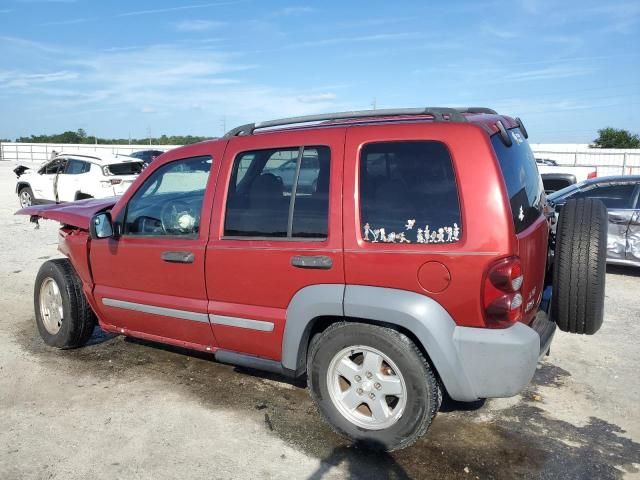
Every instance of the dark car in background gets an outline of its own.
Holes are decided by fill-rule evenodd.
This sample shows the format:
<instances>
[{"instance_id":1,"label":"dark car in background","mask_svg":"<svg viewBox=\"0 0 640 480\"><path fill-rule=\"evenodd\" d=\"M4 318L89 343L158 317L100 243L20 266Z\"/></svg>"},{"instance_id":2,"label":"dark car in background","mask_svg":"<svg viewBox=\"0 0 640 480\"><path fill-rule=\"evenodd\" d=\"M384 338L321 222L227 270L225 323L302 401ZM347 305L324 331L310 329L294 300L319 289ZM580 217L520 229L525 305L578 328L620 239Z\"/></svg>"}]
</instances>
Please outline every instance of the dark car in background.
<instances>
[{"instance_id":1,"label":"dark car in background","mask_svg":"<svg viewBox=\"0 0 640 480\"><path fill-rule=\"evenodd\" d=\"M607 208L608 216L607 263L640 266L640 176L621 176L603 177L592 179L567 187L548 196L549 202L553 204L558 212L569 199L590 198L601 200Z\"/></svg>"},{"instance_id":2,"label":"dark car in background","mask_svg":"<svg viewBox=\"0 0 640 480\"><path fill-rule=\"evenodd\" d=\"M148 149L150 150L143 150L134 152L129 154L129 156L142 160L146 166L147 165L150 164L154 159L164 153L164 151L160 150Z\"/></svg>"}]
</instances>

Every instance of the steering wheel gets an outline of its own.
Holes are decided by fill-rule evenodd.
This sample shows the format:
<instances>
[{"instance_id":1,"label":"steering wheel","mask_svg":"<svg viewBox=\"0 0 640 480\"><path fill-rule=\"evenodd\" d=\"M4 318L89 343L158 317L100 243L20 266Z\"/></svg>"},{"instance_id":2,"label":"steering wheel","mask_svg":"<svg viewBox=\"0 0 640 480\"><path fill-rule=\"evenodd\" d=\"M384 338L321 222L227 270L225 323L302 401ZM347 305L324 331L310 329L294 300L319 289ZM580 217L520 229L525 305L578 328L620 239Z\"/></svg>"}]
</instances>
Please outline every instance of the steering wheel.
<instances>
[{"instance_id":1,"label":"steering wheel","mask_svg":"<svg viewBox=\"0 0 640 480\"><path fill-rule=\"evenodd\" d=\"M195 233L198 219L197 214L192 207L183 201L177 200L167 202L162 208L160 218L162 228L167 235L184 234Z\"/></svg>"}]
</instances>

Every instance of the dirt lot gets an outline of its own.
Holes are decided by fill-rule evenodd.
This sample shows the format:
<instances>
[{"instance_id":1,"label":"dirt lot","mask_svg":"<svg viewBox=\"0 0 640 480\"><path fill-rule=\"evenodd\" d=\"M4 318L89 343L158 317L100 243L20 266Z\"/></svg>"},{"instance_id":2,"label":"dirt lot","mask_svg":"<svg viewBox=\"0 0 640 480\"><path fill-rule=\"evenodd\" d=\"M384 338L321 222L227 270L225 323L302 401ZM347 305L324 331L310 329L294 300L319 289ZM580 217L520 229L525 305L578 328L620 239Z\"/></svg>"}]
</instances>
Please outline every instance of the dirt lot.
<instances>
[{"instance_id":1,"label":"dirt lot","mask_svg":"<svg viewBox=\"0 0 640 480\"><path fill-rule=\"evenodd\" d=\"M12 216L18 206L10 165L0 165L0 428L0 479L168 478L281 478L285 479L390 478L640 478L640 396L639 365L640 270L610 268L607 277L607 299L605 325L594 338L558 333L549 358L540 365L533 384L518 397L470 404L445 402L428 435L411 448L387 456L358 450L334 435L319 417L304 388L283 379L216 363L205 356L147 343L102 335L97 331L88 347L71 351L55 351L44 346L35 329L32 295L33 283L38 267L47 259L56 257L56 223L46 222L36 231L25 217Z\"/></svg>"}]
</instances>

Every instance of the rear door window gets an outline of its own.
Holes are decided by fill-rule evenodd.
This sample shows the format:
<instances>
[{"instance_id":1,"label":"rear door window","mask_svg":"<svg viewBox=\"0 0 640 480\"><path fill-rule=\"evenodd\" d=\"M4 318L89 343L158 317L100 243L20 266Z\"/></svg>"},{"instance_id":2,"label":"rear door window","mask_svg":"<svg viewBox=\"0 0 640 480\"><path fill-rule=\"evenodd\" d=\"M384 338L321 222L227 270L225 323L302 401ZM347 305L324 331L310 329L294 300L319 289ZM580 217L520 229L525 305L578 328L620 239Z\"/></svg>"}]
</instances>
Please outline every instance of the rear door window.
<instances>
[{"instance_id":1,"label":"rear door window","mask_svg":"<svg viewBox=\"0 0 640 480\"><path fill-rule=\"evenodd\" d=\"M227 201L224 233L226 237L283 238L298 238L321 239L328 238L328 221L330 149L324 146L306 146L304 147L259 150L240 153L235 159Z\"/></svg>"},{"instance_id":2,"label":"rear door window","mask_svg":"<svg viewBox=\"0 0 640 480\"><path fill-rule=\"evenodd\" d=\"M457 187L451 157L444 143L433 141L402 141L394 142L371 143L363 147L360 162L360 211L362 239L374 243L451 243L461 240L462 228Z\"/></svg>"},{"instance_id":3,"label":"rear door window","mask_svg":"<svg viewBox=\"0 0 640 480\"><path fill-rule=\"evenodd\" d=\"M519 128L508 130L513 140L511 147L506 146L498 134L491 136L492 144L500 165L508 194L516 233L520 233L535 222L541 214L545 200L543 184L537 168L536 161L527 141Z\"/></svg>"}]
</instances>

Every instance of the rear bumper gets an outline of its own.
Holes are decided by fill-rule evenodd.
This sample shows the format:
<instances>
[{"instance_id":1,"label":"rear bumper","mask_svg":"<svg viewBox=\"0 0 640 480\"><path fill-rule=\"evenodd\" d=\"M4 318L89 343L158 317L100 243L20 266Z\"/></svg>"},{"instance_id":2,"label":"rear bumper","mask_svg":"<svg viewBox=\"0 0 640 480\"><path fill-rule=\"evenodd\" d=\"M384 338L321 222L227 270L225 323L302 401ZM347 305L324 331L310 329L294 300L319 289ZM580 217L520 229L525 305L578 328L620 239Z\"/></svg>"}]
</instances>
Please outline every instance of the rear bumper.
<instances>
[{"instance_id":1,"label":"rear bumper","mask_svg":"<svg viewBox=\"0 0 640 480\"><path fill-rule=\"evenodd\" d=\"M535 372L538 360L547 353L557 325L549 320L546 313L540 310L530 326L518 323L509 328L500 330L456 327L453 336L453 343L466 380L466 384L470 390L460 400L467 400L471 397L476 398L485 398L508 397L516 395L529 384Z\"/></svg>"}]
</instances>

